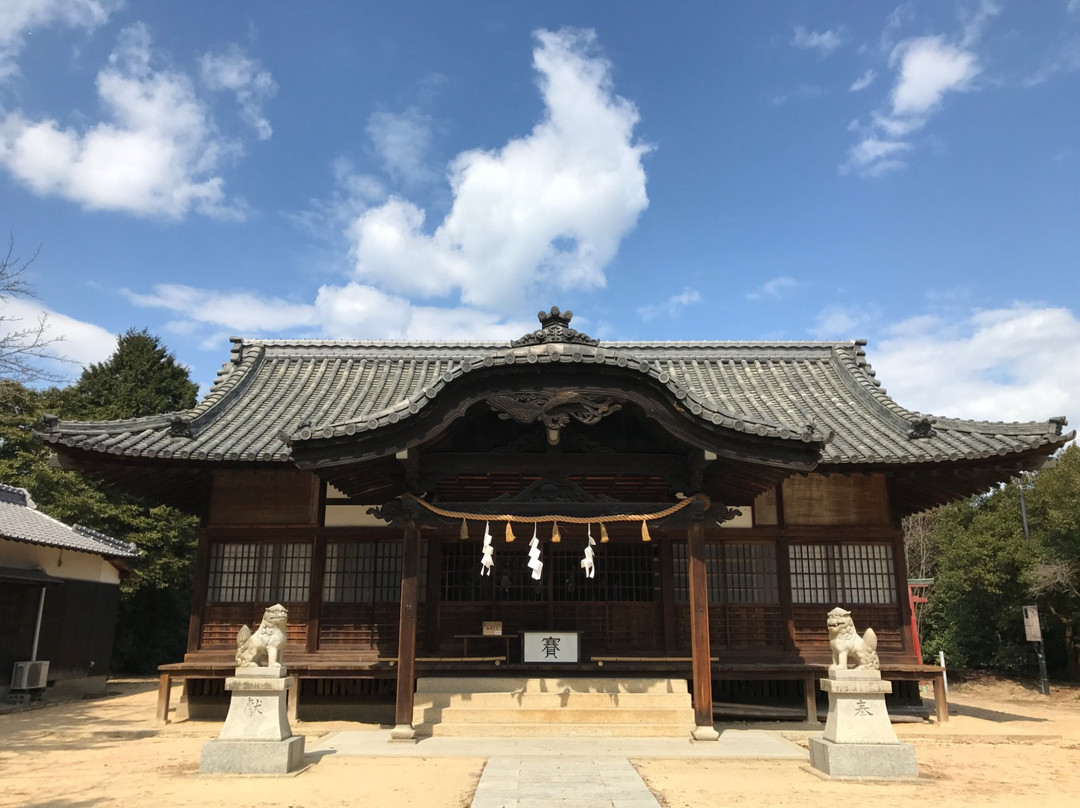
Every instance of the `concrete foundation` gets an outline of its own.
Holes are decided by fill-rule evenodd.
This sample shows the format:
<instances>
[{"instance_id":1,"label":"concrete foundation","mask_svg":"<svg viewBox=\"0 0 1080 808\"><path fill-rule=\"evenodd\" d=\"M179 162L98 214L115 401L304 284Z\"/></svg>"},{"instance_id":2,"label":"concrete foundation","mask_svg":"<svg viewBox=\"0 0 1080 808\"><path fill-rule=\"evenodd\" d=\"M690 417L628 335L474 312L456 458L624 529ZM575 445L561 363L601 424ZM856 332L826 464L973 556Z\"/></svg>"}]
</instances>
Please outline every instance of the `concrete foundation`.
<instances>
[{"instance_id":1,"label":"concrete foundation","mask_svg":"<svg viewBox=\"0 0 1080 808\"><path fill-rule=\"evenodd\" d=\"M286 774L300 769L303 765L305 749L305 740L303 736L293 736L279 741L259 740L241 740L213 739L202 746L200 761L200 772L214 774Z\"/></svg>"},{"instance_id":2,"label":"concrete foundation","mask_svg":"<svg viewBox=\"0 0 1080 808\"><path fill-rule=\"evenodd\" d=\"M824 739L810 738L809 743L810 763L812 767L832 777L852 777L872 779L914 778L918 776L915 746L903 743L884 744L876 743L838 743Z\"/></svg>"}]
</instances>

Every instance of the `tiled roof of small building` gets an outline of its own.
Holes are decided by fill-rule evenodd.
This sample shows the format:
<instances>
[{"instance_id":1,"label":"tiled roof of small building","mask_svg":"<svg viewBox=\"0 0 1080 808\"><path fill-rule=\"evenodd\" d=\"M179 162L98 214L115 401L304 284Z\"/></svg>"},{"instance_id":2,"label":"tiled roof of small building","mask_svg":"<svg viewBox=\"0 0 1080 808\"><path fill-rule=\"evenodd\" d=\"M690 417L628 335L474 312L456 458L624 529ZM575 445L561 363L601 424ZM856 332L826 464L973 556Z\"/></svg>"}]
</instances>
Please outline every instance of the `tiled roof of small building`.
<instances>
[{"instance_id":1,"label":"tiled roof of small building","mask_svg":"<svg viewBox=\"0 0 1080 808\"><path fill-rule=\"evenodd\" d=\"M555 340L536 344L463 342L363 342L316 340L234 340L231 359L224 365L207 397L191 411L111 422L63 422L48 419L41 438L59 446L117 456L195 461L286 462L291 458L290 442L368 433L412 417L440 396L453 395L454 385L465 376L520 363L543 367L593 364L653 379L696 418L740 432L785 440L822 442L822 465L923 463L1002 456L1045 447L1046 453L1070 440L1074 433L1063 434L1064 418L1032 423L989 422L930 417L903 408L886 394L866 360L863 341L829 342L610 342L599 345Z\"/></svg>"},{"instance_id":2,"label":"tiled roof of small building","mask_svg":"<svg viewBox=\"0 0 1080 808\"><path fill-rule=\"evenodd\" d=\"M69 526L39 511L27 491L21 488L0 484L0 537L16 541L95 554L108 558L133 558L139 554L135 544L122 541L81 525Z\"/></svg>"}]
</instances>

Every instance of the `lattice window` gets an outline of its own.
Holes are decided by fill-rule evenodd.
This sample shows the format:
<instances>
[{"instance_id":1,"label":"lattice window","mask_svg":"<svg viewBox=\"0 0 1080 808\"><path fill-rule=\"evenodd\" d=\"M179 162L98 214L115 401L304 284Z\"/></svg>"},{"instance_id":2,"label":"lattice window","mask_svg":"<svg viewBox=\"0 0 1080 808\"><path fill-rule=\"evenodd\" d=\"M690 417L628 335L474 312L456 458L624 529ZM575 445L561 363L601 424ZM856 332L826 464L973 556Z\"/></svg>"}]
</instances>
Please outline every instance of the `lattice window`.
<instances>
[{"instance_id":1,"label":"lattice window","mask_svg":"<svg viewBox=\"0 0 1080 808\"><path fill-rule=\"evenodd\" d=\"M308 601L311 569L311 544L297 542L293 543L217 543L210 545L208 593L207 599L211 602L261 603L267 602L295 603Z\"/></svg>"},{"instance_id":2,"label":"lattice window","mask_svg":"<svg viewBox=\"0 0 1080 808\"><path fill-rule=\"evenodd\" d=\"M396 603L400 601L403 549L401 541L381 541L377 542L327 542L323 589L323 601L329 603ZM418 597L422 602L426 596L428 544L422 540L420 547L421 554L418 578Z\"/></svg>"},{"instance_id":3,"label":"lattice window","mask_svg":"<svg viewBox=\"0 0 1080 808\"><path fill-rule=\"evenodd\" d=\"M591 579L585 577L579 563L583 556L581 548L561 547L552 551L550 559L554 576L552 592L555 602L650 602L655 600L658 581L655 545L629 544L606 544L595 547L595 577Z\"/></svg>"},{"instance_id":4,"label":"lattice window","mask_svg":"<svg viewBox=\"0 0 1080 808\"><path fill-rule=\"evenodd\" d=\"M481 546L473 542L452 544L448 543L442 547L442 568L440 578L441 600L449 602L490 600L492 584L489 578L480 576Z\"/></svg>"},{"instance_id":5,"label":"lattice window","mask_svg":"<svg viewBox=\"0 0 1080 808\"><path fill-rule=\"evenodd\" d=\"M725 543L705 545L707 595L709 603L775 603L779 601L775 549L772 543ZM685 542L673 543L673 562L674 573L673 592L675 603L689 603L689 583L687 546Z\"/></svg>"},{"instance_id":6,"label":"lattice window","mask_svg":"<svg viewBox=\"0 0 1080 808\"><path fill-rule=\"evenodd\" d=\"M533 580L527 564L527 546L509 547L501 542L496 544L495 565L489 578L480 576L482 546L474 541L443 545L441 591L443 601L451 602L470 601L543 602L548 599L549 583L552 599L557 602L646 602L654 600L657 586L655 552L650 546L611 544L596 547L596 577L587 579L580 566L583 550L566 541L562 547L546 543L543 547L544 572L541 581Z\"/></svg>"},{"instance_id":7,"label":"lattice window","mask_svg":"<svg viewBox=\"0 0 1080 808\"><path fill-rule=\"evenodd\" d=\"M793 603L816 604L891 604L896 602L895 570L892 544L790 544L789 549Z\"/></svg>"}]
</instances>

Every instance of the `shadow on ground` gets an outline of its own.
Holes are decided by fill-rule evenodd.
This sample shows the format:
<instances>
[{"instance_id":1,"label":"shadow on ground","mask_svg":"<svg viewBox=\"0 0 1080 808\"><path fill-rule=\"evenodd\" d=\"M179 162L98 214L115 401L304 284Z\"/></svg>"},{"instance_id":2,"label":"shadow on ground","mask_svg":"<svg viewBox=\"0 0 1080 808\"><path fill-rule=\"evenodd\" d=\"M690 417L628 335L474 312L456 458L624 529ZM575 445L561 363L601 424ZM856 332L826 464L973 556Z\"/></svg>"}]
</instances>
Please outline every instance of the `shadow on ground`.
<instances>
[{"instance_id":1,"label":"shadow on ground","mask_svg":"<svg viewBox=\"0 0 1080 808\"><path fill-rule=\"evenodd\" d=\"M976 707L968 705L955 703L950 706L950 714L971 717L997 723L1003 723L1015 721L1036 722L1047 722L1049 719Z\"/></svg>"}]
</instances>

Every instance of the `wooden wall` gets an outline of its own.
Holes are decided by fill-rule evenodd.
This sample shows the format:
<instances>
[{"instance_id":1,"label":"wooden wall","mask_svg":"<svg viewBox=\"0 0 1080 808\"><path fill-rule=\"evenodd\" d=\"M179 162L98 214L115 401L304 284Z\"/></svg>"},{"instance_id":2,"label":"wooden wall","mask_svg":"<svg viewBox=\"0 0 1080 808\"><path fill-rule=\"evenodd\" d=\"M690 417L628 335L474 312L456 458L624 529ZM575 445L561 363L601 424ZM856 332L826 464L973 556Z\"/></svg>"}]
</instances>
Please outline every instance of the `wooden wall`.
<instances>
[{"instance_id":1,"label":"wooden wall","mask_svg":"<svg viewBox=\"0 0 1080 808\"><path fill-rule=\"evenodd\" d=\"M320 481L314 474L297 470L246 470L224 469L213 472L208 521L209 526L264 525L315 525L319 524Z\"/></svg>"}]
</instances>

